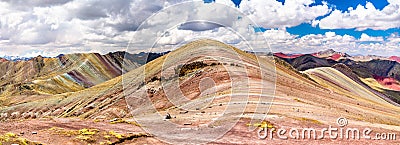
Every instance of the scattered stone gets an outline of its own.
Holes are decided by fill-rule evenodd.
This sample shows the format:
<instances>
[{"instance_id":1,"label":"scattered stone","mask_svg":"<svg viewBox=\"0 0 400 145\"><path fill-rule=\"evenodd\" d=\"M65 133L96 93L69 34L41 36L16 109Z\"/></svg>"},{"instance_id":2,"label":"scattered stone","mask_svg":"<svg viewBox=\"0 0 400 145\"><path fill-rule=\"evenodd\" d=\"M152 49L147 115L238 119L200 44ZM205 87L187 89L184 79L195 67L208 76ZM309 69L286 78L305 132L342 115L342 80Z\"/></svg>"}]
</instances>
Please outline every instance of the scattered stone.
<instances>
[{"instance_id":1,"label":"scattered stone","mask_svg":"<svg viewBox=\"0 0 400 145\"><path fill-rule=\"evenodd\" d=\"M108 122L115 122L120 120L120 118L115 118L113 119L112 119Z\"/></svg>"},{"instance_id":2,"label":"scattered stone","mask_svg":"<svg viewBox=\"0 0 400 145\"><path fill-rule=\"evenodd\" d=\"M192 123L184 123L184 125L192 125Z\"/></svg>"},{"instance_id":3,"label":"scattered stone","mask_svg":"<svg viewBox=\"0 0 400 145\"><path fill-rule=\"evenodd\" d=\"M171 119L172 118L170 114L168 112L165 117L165 119Z\"/></svg>"},{"instance_id":4,"label":"scattered stone","mask_svg":"<svg viewBox=\"0 0 400 145\"><path fill-rule=\"evenodd\" d=\"M180 114L185 114L189 112L190 111L181 111Z\"/></svg>"},{"instance_id":5,"label":"scattered stone","mask_svg":"<svg viewBox=\"0 0 400 145\"><path fill-rule=\"evenodd\" d=\"M20 117L20 113L18 112L13 112L12 114L11 112L11 117L12 119L16 119Z\"/></svg>"},{"instance_id":6,"label":"scattered stone","mask_svg":"<svg viewBox=\"0 0 400 145\"><path fill-rule=\"evenodd\" d=\"M205 113L205 111L201 111L201 113Z\"/></svg>"},{"instance_id":7,"label":"scattered stone","mask_svg":"<svg viewBox=\"0 0 400 145\"><path fill-rule=\"evenodd\" d=\"M33 135L38 134L37 132L32 132Z\"/></svg>"},{"instance_id":8,"label":"scattered stone","mask_svg":"<svg viewBox=\"0 0 400 145\"><path fill-rule=\"evenodd\" d=\"M219 104L219 106L222 106L222 104Z\"/></svg>"},{"instance_id":9,"label":"scattered stone","mask_svg":"<svg viewBox=\"0 0 400 145\"><path fill-rule=\"evenodd\" d=\"M2 112L1 117L7 119L8 117L8 113L3 113Z\"/></svg>"},{"instance_id":10,"label":"scattered stone","mask_svg":"<svg viewBox=\"0 0 400 145\"><path fill-rule=\"evenodd\" d=\"M200 108L196 108L196 110L200 110Z\"/></svg>"},{"instance_id":11,"label":"scattered stone","mask_svg":"<svg viewBox=\"0 0 400 145\"><path fill-rule=\"evenodd\" d=\"M192 130L191 128L181 128L181 131L185 131Z\"/></svg>"},{"instance_id":12,"label":"scattered stone","mask_svg":"<svg viewBox=\"0 0 400 145\"><path fill-rule=\"evenodd\" d=\"M199 127L206 128L204 127L208 127L208 124L200 124Z\"/></svg>"},{"instance_id":13,"label":"scattered stone","mask_svg":"<svg viewBox=\"0 0 400 145\"><path fill-rule=\"evenodd\" d=\"M40 112L36 112L35 114L34 112L34 116L37 118L38 118L42 115L41 114Z\"/></svg>"}]
</instances>

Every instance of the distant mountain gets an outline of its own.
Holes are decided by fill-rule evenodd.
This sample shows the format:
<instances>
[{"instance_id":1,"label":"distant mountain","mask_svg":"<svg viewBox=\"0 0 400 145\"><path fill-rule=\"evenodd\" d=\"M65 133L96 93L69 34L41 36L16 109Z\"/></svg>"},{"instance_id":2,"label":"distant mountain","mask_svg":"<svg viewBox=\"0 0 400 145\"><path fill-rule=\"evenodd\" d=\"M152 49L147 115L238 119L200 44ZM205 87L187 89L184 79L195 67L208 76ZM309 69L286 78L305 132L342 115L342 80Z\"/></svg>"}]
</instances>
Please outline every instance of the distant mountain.
<instances>
[{"instance_id":1,"label":"distant mountain","mask_svg":"<svg viewBox=\"0 0 400 145\"><path fill-rule=\"evenodd\" d=\"M398 56L392 56L388 58L391 60L396 61L400 63L400 57Z\"/></svg>"},{"instance_id":2,"label":"distant mountain","mask_svg":"<svg viewBox=\"0 0 400 145\"><path fill-rule=\"evenodd\" d=\"M315 56L315 57L328 59L337 60L344 58L346 58L351 57L351 56L345 53L339 52L337 52L332 49L327 49L329 50L326 50L310 54L309 55ZM291 59L299 57L306 55L307 54L287 54L280 52L276 53L274 53L274 55L280 58L284 58L288 59L289 58Z\"/></svg>"},{"instance_id":3,"label":"distant mountain","mask_svg":"<svg viewBox=\"0 0 400 145\"><path fill-rule=\"evenodd\" d=\"M355 61L364 61L379 60L390 60L389 58L381 56L373 55L365 55L367 56L361 55L357 55L359 56L354 56L347 58Z\"/></svg>"},{"instance_id":4,"label":"distant mountain","mask_svg":"<svg viewBox=\"0 0 400 145\"><path fill-rule=\"evenodd\" d=\"M191 42L167 54L131 54L124 52L116 52L103 55L97 54L68 54L53 58L36 57L28 61L0 63L7 66L0 67L2 75L8 83L6 89L17 88L14 93L0 98L0 123L3 133L16 134L33 131L40 136L21 136L45 144L100 144L108 141L114 144L133 144L152 143L167 144L160 139L172 139L178 143L197 142L202 143L213 137L211 144L265 144L265 140L250 138L245 127L275 126L281 124L296 128L307 126L316 127L335 121L339 117L346 117L350 122L357 121L360 127L386 132L399 131L400 122L399 91L387 89L371 78L363 79L360 75L368 76L372 74L386 75L392 72L397 75L396 62L387 60L366 63L343 58L337 61L327 58L322 58L307 54L295 58L257 57L255 55L271 55L263 54L247 53L232 46L213 40L206 39ZM91 82L94 86L60 94L51 94L51 90L59 90L63 88L71 88L84 81ZM29 95L26 90L39 91L39 95ZM119 69L127 72L115 78ZM297 71L291 64L301 69L308 69L301 72ZM294 144L299 142L287 140L285 144ZM274 144L283 144L275 140L270 140ZM349 144L348 140L344 142L332 142L342 144ZM367 142L354 142L354 144L366 144ZM186 133L177 138L177 133ZM392 84L393 80L382 80ZM279 117L268 117L267 114L273 115ZM333 143L323 140L324 144ZM106 78L101 82L99 78ZM51 138L58 138L54 142ZM42 92L49 91L48 95ZM118 65L122 63L130 65ZM126 59L121 59L124 55Z\"/></svg>"},{"instance_id":5,"label":"distant mountain","mask_svg":"<svg viewBox=\"0 0 400 145\"><path fill-rule=\"evenodd\" d=\"M165 54L166 53L145 53L133 54L119 51L121 52L114 52L103 55L96 53L61 54L53 58L48 58L39 56L28 59L27 58L15 57L24 60L14 61L9 61L3 60L0 64L0 69L6 71L0 71L0 96L21 95L48 94L58 94L68 92L73 92L94 86L109 80L138 67L148 62Z\"/></svg>"},{"instance_id":6,"label":"distant mountain","mask_svg":"<svg viewBox=\"0 0 400 145\"><path fill-rule=\"evenodd\" d=\"M361 77L366 78L374 78L375 76L384 77L389 77L394 78L398 80L400 80L400 63L399 63L395 61L385 60L381 60L361 61L355 61L347 59L348 60L341 60L337 63L341 63L345 64L351 68L355 73Z\"/></svg>"},{"instance_id":7,"label":"distant mountain","mask_svg":"<svg viewBox=\"0 0 400 145\"><path fill-rule=\"evenodd\" d=\"M0 57L0 62L4 62L9 61L7 59L3 58Z\"/></svg>"},{"instance_id":8,"label":"distant mountain","mask_svg":"<svg viewBox=\"0 0 400 145\"><path fill-rule=\"evenodd\" d=\"M337 52L332 49L327 49L329 50L322 51L315 53L311 54L314 56L321 58L325 58L335 60L337 60L344 57L344 58L348 57L352 57L351 56L345 53L339 52Z\"/></svg>"},{"instance_id":9,"label":"distant mountain","mask_svg":"<svg viewBox=\"0 0 400 145\"><path fill-rule=\"evenodd\" d=\"M295 58L305 55L303 54L285 54L281 52L277 53L274 53L274 55L279 57L282 58Z\"/></svg>"},{"instance_id":10,"label":"distant mountain","mask_svg":"<svg viewBox=\"0 0 400 145\"><path fill-rule=\"evenodd\" d=\"M400 63L395 61L389 60L375 59L368 61L356 61L350 58L344 58L337 60L330 59L329 57L323 58L318 57L311 54L307 54L295 58L291 58L281 57L278 55L274 55L284 60L290 64L299 71L303 71L309 69L320 67L328 67L332 66L336 64L342 63L346 65L352 69L355 73L361 77L366 78L373 78L374 76L387 77L396 78L394 79L400 80Z\"/></svg>"},{"instance_id":11,"label":"distant mountain","mask_svg":"<svg viewBox=\"0 0 400 145\"><path fill-rule=\"evenodd\" d=\"M304 71L308 69L319 67L324 67L331 66L336 63L334 60L322 58L316 57L310 54L306 54L301 56L292 58L290 56L289 58L285 57L281 58L290 64L295 68L300 71ZM274 55L278 57L280 56L278 55Z\"/></svg>"},{"instance_id":12,"label":"distant mountain","mask_svg":"<svg viewBox=\"0 0 400 145\"><path fill-rule=\"evenodd\" d=\"M388 57L373 55L355 55L353 56L346 53L340 52L338 52L332 49L329 49L327 50L322 51L318 52L309 54L311 55L320 58L331 59L337 61L338 61L341 59L348 59L356 61L362 61L381 60L387 60L396 61L400 63L400 57L398 56L392 56ZM275 53L272 54L280 58L291 59L306 55L307 54L300 54L298 53L294 54L290 54L279 52Z\"/></svg>"},{"instance_id":13,"label":"distant mountain","mask_svg":"<svg viewBox=\"0 0 400 145\"><path fill-rule=\"evenodd\" d=\"M337 69L341 71L354 81L361 85L365 85L365 83L370 83L371 87L364 87L369 89L374 88L378 90L369 90L379 96L382 96L378 92L382 93L395 102L400 103L400 93L396 91L400 91L400 64L398 60L397 62L398 57L393 57L387 58L379 56L369 55L371 56L360 56L352 57L344 53L336 52L332 50L325 51L311 54L307 54L292 58L290 56L289 58L281 55L274 55L277 57L287 62L294 68L299 71L304 71L324 67L331 67ZM339 59L331 59L334 58L338 58L334 55L340 55ZM363 79L368 82L362 82L359 78ZM378 83L381 87L375 87Z\"/></svg>"},{"instance_id":14,"label":"distant mountain","mask_svg":"<svg viewBox=\"0 0 400 145\"><path fill-rule=\"evenodd\" d=\"M6 56L8 55L1 57L3 58L10 61L26 61L32 58L33 57L26 57L12 56Z\"/></svg>"}]
</instances>

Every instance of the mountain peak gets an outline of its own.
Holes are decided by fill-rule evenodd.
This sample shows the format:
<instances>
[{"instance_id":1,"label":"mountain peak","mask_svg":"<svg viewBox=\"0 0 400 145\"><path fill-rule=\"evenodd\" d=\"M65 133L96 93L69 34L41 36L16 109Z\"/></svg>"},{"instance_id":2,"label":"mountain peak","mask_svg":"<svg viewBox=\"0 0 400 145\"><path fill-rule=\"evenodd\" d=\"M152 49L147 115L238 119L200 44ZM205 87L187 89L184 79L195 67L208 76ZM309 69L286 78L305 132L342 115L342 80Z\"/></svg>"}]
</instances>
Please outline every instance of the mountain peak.
<instances>
[{"instance_id":1,"label":"mountain peak","mask_svg":"<svg viewBox=\"0 0 400 145\"><path fill-rule=\"evenodd\" d=\"M224 43L216 40L210 39L197 39L199 40L192 41L186 44L185 46L195 45L199 44L204 45L228 45Z\"/></svg>"},{"instance_id":2,"label":"mountain peak","mask_svg":"<svg viewBox=\"0 0 400 145\"><path fill-rule=\"evenodd\" d=\"M347 54L342 52L338 52L332 49L326 49L328 50L321 51L313 54L314 56L322 58L329 58L335 60L337 60L341 58L342 57L349 57L351 56Z\"/></svg>"},{"instance_id":3,"label":"mountain peak","mask_svg":"<svg viewBox=\"0 0 400 145\"><path fill-rule=\"evenodd\" d=\"M225 48L228 49L230 48L236 51L242 51L232 46L216 40L210 39L199 39L194 41L189 42L178 49L187 51L205 46L217 46L221 48Z\"/></svg>"},{"instance_id":4,"label":"mountain peak","mask_svg":"<svg viewBox=\"0 0 400 145\"><path fill-rule=\"evenodd\" d=\"M317 52L319 56L320 55L331 55L337 53L339 53L332 49L328 49L323 51Z\"/></svg>"},{"instance_id":5,"label":"mountain peak","mask_svg":"<svg viewBox=\"0 0 400 145\"><path fill-rule=\"evenodd\" d=\"M6 55L1 58L0 59L4 59L8 61L25 61L31 59L31 57L27 57L13 56L8 56Z\"/></svg>"}]
</instances>

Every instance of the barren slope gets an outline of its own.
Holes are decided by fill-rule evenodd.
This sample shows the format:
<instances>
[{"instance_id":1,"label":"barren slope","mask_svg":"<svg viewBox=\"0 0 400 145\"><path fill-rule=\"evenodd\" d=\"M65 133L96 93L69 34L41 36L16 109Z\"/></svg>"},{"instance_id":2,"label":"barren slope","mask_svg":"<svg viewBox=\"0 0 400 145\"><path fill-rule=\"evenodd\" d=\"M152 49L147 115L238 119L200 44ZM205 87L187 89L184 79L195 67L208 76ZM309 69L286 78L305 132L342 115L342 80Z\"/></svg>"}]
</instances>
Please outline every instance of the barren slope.
<instances>
[{"instance_id":1,"label":"barren slope","mask_svg":"<svg viewBox=\"0 0 400 145\"><path fill-rule=\"evenodd\" d=\"M145 132L152 134L147 137L134 139L125 143L164 143L158 139L169 142L203 142L209 139L219 138L212 143L223 144L228 143L241 144L276 143L295 144L329 144L336 143L349 144L349 141L334 141L327 139L315 141L305 140L276 140L267 141L257 139L257 132L249 129L247 124L259 123L263 120L270 122L274 127L282 128L295 127L314 127L318 128L335 125L337 117L347 117L350 127L370 127L377 131L400 131L400 108L391 104L351 79L339 71L332 68L320 68L307 71L308 76L300 73L283 61L269 57L260 57L247 53L225 44L211 40L200 40L188 44L124 75L110 80L90 88L73 93L66 93L15 105L1 108L1 119L11 122L13 118L38 118L51 116L60 117L71 120L71 117L79 117L78 121L66 121L71 126L61 126L62 122L58 121L45 121L41 123L50 123L54 126L77 130L86 127L96 128L102 131L118 130L126 134L130 128L137 133ZM128 126L124 129L114 127L104 128L105 119L131 117L130 112L134 114L136 120L145 130L140 129L136 126ZM87 144L85 140L67 140L72 138L64 135L54 135L51 143L55 144L68 142ZM37 122L34 129L40 133L53 133L48 130L52 126L43 126ZM48 143L49 137L38 138L34 136L24 136L30 140ZM18 132L22 129L10 129L5 122L0 127L8 129L2 133L11 132ZM100 122L85 126L77 125L82 123L86 124L89 119L101 120ZM97 139L93 143L104 141L99 133L90 137ZM166 121L164 117L168 113L173 117ZM234 127L225 134L223 128ZM366 145L368 141L362 140L357 142ZM25 122L34 122L38 119L32 119ZM385 143L380 140L373 143ZM178 136L181 132L186 135ZM393 141L389 143L400 143Z\"/></svg>"}]
</instances>

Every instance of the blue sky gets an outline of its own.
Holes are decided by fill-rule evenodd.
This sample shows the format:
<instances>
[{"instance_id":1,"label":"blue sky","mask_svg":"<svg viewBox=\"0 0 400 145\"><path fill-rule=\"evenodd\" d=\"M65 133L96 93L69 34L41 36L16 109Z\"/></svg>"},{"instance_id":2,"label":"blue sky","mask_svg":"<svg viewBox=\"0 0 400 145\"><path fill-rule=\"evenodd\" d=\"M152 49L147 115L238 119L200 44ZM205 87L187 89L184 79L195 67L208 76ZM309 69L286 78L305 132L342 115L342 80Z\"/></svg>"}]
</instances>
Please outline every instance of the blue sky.
<instances>
[{"instance_id":1,"label":"blue sky","mask_svg":"<svg viewBox=\"0 0 400 145\"><path fill-rule=\"evenodd\" d=\"M283 29L290 34L296 36L296 38L301 38L305 36L318 36L333 33L338 36L350 36L355 39L353 42L356 47L347 49L347 53L362 54L367 52L371 54L386 55L396 54L394 55L399 55L399 42L388 43L388 40L393 40L393 37L398 37L400 30L398 24L391 26L387 26L384 24L375 28L373 20L376 19L380 20L380 17L376 17L372 14L370 20L359 18L359 19L349 23L363 23L364 20L368 22L371 27L368 27L368 24L361 26L346 24L343 27L339 24L328 24L333 22L325 21L329 15L331 21L333 16L338 16L331 13L339 14L338 13L345 15L356 15L356 17L361 16L357 11L361 11L369 15L368 12L374 13L381 12L388 12L389 8L398 5L391 4L386 0L316 0L308 6L312 6L327 5L330 10L328 13L321 15L310 21L306 21L293 25L280 28L272 27L255 27L255 32L263 32L276 29ZM394 18L391 20L385 22L389 23L392 22L398 23L399 19ZM393 51L385 51L385 47L390 47ZM283 5L285 5L285 0L277 0ZM371 45L368 47L375 47L374 50L368 49L366 45ZM399 16L399 10L392 12ZM299 50L296 52L311 52L304 50ZM326 22L320 27L322 21ZM362 49L356 50L361 45ZM345 20L341 23L348 23ZM381 44L383 46L378 46L377 44ZM352 52L348 51L353 48ZM377 52L378 49L380 53Z\"/></svg>"},{"instance_id":2,"label":"blue sky","mask_svg":"<svg viewBox=\"0 0 400 145\"><path fill-rule=\"evenodd\" d=\"M385 30L375 30L369 29L361 31L358 31L354 29L322 29L318 27L320 26L312 27L311 24L303 23L297 26L287 28L287 31L292 34L299 35L300 37L305 35L312 34L324 34L327 32L334 32L339 35L346 35L344 34L350 35L356 38L360 38L362 33L364 33L370 36L374 36L376 37L381 36L385 38L391 35L392 34L400 31L400 29L396 28L392 28Z\"/></svg>"},{"instance_id":3,"label":"blue sky","mask_svg":"<svg viewBox=\"0 0 400 145\"><path fill-rule=\"evenodd\" d=\"M151 22L151 27L162 27L172 23L174 18L181 17L190 20L196 18L203 18L211 15L218 16L218 21L235 22L239 16L226 15L227 9L235 9L243 13L240 17L249 18L257 24L256 32L247 34L256 39L261 34L268 40L268 44L264 42L253 42L264 48L270 46L272 52L299 53L310 53L328 49L332 49L350 54L377 55L387 56L394 55L400 56L400 38L399 34L400 20L400 0L395 0L301 0L204 0L202 5L212 7L222 3L227 8L217 9L216 13L205 14L200 7L179 7L180 14L167 13L162 18ZM140 45L149 38L132 39L135 34L149 33L148 32L136 29L150 17L165 9L173 8L183 2L189 2L194 0L154 0L150 1L136 0L117 0L113 1L103 0L74 0L34 1L15 0L11 1L0 1L0 56L8 55L15 56L25 56L30 57L39 55L46 56L56 56L62 53L84 53L95 52L104 54L110 52L125 50L129 42L134 43L138 45L137 51L146 51L146 47ZM164 28L170 30L167 35L162 35L162 42L157 51L166 51L183 42L189 41L200 36L219 40L242 48L246 42L230 33L228 28L220 25L201 22L178 25L174 28ZM165 32L153 32L159 34Z\"/></svg>"},{"instance_id":4,"label":"blue sky","mask_svg":"<svg viewBox=\"0 0 400 145\"><path fill-rule=\"evenodd\" d=\"M361 31L358 31L354 29L322 29L317 26L313 27L309 24L303 23L301 25L289 28L287 32L301 36L312 33L313 34L323 34L328 31L336 32L336 34L342 35L347 34L355 37L356 38L360 38L362 33L364 33L370 36L383 36L384 38L396 32L399 32L400 30L399 28L393 28L385 30L375 30L369 29ZM364 7L367 1L363 0L329 0L326 2L330 3L333 8L343 11L348 11L349 6L350 7L356 7L359 5L363 5ZM375 7L376 8L381 10L383 8L389 4L386 0L370 0L367 2L371 2ZM321 3L321 1L317 0L316 3ZM321 17L317 19L321 19L324 17Z\"/></svg>"},{"instance_id":5,"label":"blue sky","mask_svg":"<svg viewBox=\"0 0 400 145\"><path fill-rule=\"evenodd\" d=\"M327 32L334 32L339 35L344 35L346 34L352 36L356 38L360 38L362 33L364 33L370 36L374 36L376 37L381 36L385 38L391 35L391 34L400 32L400 28L392 28L384 30L376 30L370 29L359 31L354 28L352 29L321 29L318 25L316 26L311 26L311 24L307 23L302 23L302 24L292 27L288 27L287 30L289 33L300 36L300 37L305 35L312 34L324 34ZM343 11L347 11L351 7L355 8L359 5L365 6L367 2L371 2L375 7L377 9L381 10L386 6L389 4L386 0L367 0L369 1L363 0L327 0L328 3L331 8ZM316 0L314 5L322 4L322 0ZM276 0L283 3L284 5L285 1L286 0ZM265 30L269 28L267 28L261 28L258 30ZM323 16L317 18L317 20L324 18Z\"/></svg>"}]
</instances>

